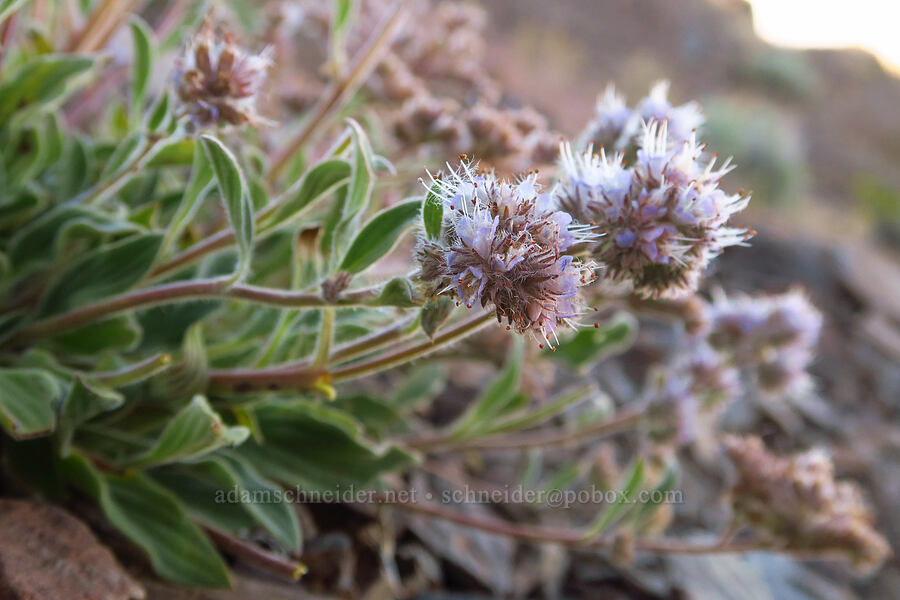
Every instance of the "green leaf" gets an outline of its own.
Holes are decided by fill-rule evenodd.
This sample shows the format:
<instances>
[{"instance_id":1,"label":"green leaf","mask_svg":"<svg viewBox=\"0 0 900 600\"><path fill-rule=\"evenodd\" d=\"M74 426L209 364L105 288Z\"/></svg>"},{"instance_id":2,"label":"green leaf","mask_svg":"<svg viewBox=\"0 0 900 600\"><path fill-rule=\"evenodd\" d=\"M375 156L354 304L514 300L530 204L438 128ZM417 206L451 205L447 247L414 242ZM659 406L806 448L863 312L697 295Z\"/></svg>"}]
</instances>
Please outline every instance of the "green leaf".
<instances>
[{"instance_id":1,"label":"green leaf","mask_svg":"<svg viewBox=\"0 0 900 600\"><path fill-rule=\"evenodd\" d=\"M160 131L166 123L169 116L170 98L168 91L163 91L151 108L147 117L146 125L148 130L154 133Z\"/></svg>"},{"instance_id":2,"label":"green leaf","mask_svg":"<svg viewBox=\"0 0 900 600\"><path fill-rule=\"evenodd\" d=\"M191 166L193 160L196 144L192 138L174 138L161 143L160 147L155 150L152 156L146 163L146 168L173 167Z\"/></svg>"},{"instance_id":3,"label":"green leaf","mask_svg":"<svg viewBox=\"0 0 900 600\"><path fill-rule=\"evenodd\" d=\"M420 313L420 321L422 330L430 337L433 337L440 327L444 325L450 317L455 307L455 303L453 299L447 296L439 296L426 302Z\"/></svg>"},{"instance_id":4,"label":"green leaf","mask_svg":"<svg viewBox=\"0 0 900 600\"><path fill-rule=\"evenodd\" d=\"M366 224L353 241L340 266L340 270L347 271L354 274L363 271L392 249L400 236L416 219L421 205L418 200L404 202L384 210L376 215Z\"/></svg>"},{"instance_id":5,"label":"green leaf","mask_svg":"<svg viewBox=\"0 0 900 600\"><path fill-rule=\"evenodd\" d=\"M84 189L93 168L92 162L93 158L85 142L78 136L70 135L62 161L57 172L59 194L60 198L73 198Z\"/></svg>"},{"instance_id":6,"label":"green leaf","mask_svg":"<svg viewBox=\"0 0 900 600\"><path fill-rule=\"evenodd\" d=\"M194 464L178 464L152 470L149 475L157 482L173 493L184 505L189 514L200 523L234 535L245 535L255 526L255 520L240 500L238 483L234 476L218 460L205 460Z\"/></svg>"},{"instance_id":7,"label":"green leaf","mask_svg":"<svg viewBox=\"0 0 900 600\"><path fill-rule=\"evenodd\" d=\"M307 490L334 490L341 486L365 486L371 484L381 473L407 465L413 460L409 455L393 446L373 447L361 439L358 425L342 413L328 408L297 402L289 405L263 405L254 411L265 442L261 444L251 439L237 449L237 453L251 462L262 475L290 486L300 485Z\"/></svg>"},{"instance_id":8,"label":"green leaf","mask_svg":"<svg viewBox=\"0 0 900 600\"><path fill-rule=\"evenodd\" d=\"M143 149L147 141L145 135L139 132L135 132L124 138L115 148L113 152L109 157L103 167L100 178L102 180L111 178L132 163Z\"/></svg>"},{"instance_id":9,"label":"green leaf","mask_svg":"<svg viewBox=\"0 0 900 600\"><path fill-rule=\"evenodd\" d=\"M120 242L101 247L90 253L67 269L50 288L44 299L41 312L43 316L56 313L125 291L142 279L152 265L161 242L161 235L149 234L130 237Z\"/></svg>"},{"instance_id":10,"label":"green leaf","mask_svg":"<svg viewBox=\"0 0 900 600\"><path fill-rule=\"evenodd\" d=\"M411 370L409 374L395 389L393 397L393 405L402 410L428 403L444 390L446 383L443 365L433 363L419 366Z\"/></svg>"},{"instance_id":11,"label":"green leaf","mask_svg":"<svg viewBox=\"0 0 900 600\"><path fill-rule=\"evenodd\" d=\"M580 328L571 338L562 341L553 351L546 349L544 355L567 364L574 368L579 368L596 362L611 355L623 352L633 343L637 328L637 323L632 315L625 313L619 313L607 321L594 328L588 327Z\"/></svg>"},{"instance_id":12,"label":"green leaf","mask_svg":"<svg viewBox=\"0 0 900 600\"><path fill-rule=\"evenodd\" d=\"M353 0L336 0L334 6L335 14L334 12L333 27L334 31L339 32L344 30L348 24L352 13Z\"/></svg>"},{"instance_id":13,"label":"green leaf","mask_svg":"<svg viewBox=\"0 0 900 600\"><path fill-rule=\"evenodd\" d=\"M250 502L244 504L245 509L282 544L293 553L299 551L301 546L301 533L297 514L280 487L261 476L249 462L235 453L224 453L215 460L224 465L235 480L239 489L247 492L252 496L263 496L271 501L265 502Z\"/></svg>"},{"instance_id":14,"label":"green leaf","mask_svg":"<svg viewBox=\"0 0 900 600\"><path fill-rule=\"evenodd\" d=\"M521 374L521 363L523 351L523 344L520 337L515 337L513 342L514 346L512 351L503 370L488 386L477 400L469 406L465 412L451 428L452 436L457 439L465 438L493 425L496 418L503 414L517 396Z\"/></svg>"},{"instance_id":15,"label":"green leaf","mask_svg":"<svg viewBox=\"0 0 900 600\"><path fill-rule=\"evenodd\" d=\"M249 434L249 429L239 426L228 426L223 423L221 418L210 406L207 400L201 396L195 396L192 401L172 418L153 446L135 460L132 466L141 467L184 461L191 461L206 455L223 446L241 444Z\"/></svg>"},{"instance_id":16,"label":"green leaf","mask_svg":"<svg viewBox=\"0 0 900 600\"><path fill-rule=\"evenodd\" d=\"M137 16L133 16L130 25L132 36L134 57L132 94L133 92L132 105L135 116L139 115L143 105L151 74L153 58L153 50L152 35L146 23Z\"/></svg>"},{"instance_id":17,"label":"green leaf","mask_svg":"<svg viewBox=\"0 0 900 600\"><path fill-rule=\"evenodd\" d=\"M351 166L346 160L336 158L323 161L312 168L287 192L287 198L278 208L270 218L265 221L266 229L284 225L318 200L326 197L337 188L346 184L350 177L351 171Z\"/></svg>"},{"instance_id":18,"label":"green leaf","mask_svg":"<svg viewBox=\"0 0 900 600\"><path fill-rule=\"evenodd\" d=\"M443 212L444 208L442 199L434 186L427 193L424 201L422 214L424 227L427 237L432 240L438 240L441 234L443 219Z\"/></svg>"},{"instance_id":19,"label":"green leaf","mask_svg":"<svg viewBox=\"0 0 900 600\"><path fill-rule=\"evenodd\" d=\"M62 244L76 233L90 232L95 239L110 235L119 235L141 231L140 227L99 211L79 206L63 205L46 213L27 225L16 234L10 243L10 260L20 268L28 263L52 259Z\"/></svg>"},{"instance_id":20,"label":"green leaf","mask_svg":"<svg viewBox=\"0 0 900 600\"><path fill-rule=\"evenodd\" d=\"M113 410L121 406L124 401L122 395L110 389L93 382L86 381L80 376L76 376L68 393L63 401L59 411L59 422L58 433L60 437L60 454L65 458L70 452L72 438L77 427L100 414Z\"/></svg>"},{"instance_id":21,"label":"green leaf","mask_svg":"<svg viewBox=\"0 0 900 600\"><path fill-rule=\"evenodd\" d=\"M213 545L200 529L186 515L183 506L169 493L142 473L127 477L98 472L85 457L74 453L62 462L68 480L98 501L106 517L112 525L147 554L155 570L161 577L184 585L207 587L231 587L227 568Z\"/></svg>"},{"instance_id":22,"label":"green leaf","mask_svg":"<svg viewBox=\"0 0 900 600\"><path fill-rule=\"evenodd\" d=\"M235 232L239 250L239 261L234 277L239 281L245 277L249 268L254 236L254 218L252 206L242 172L234 155L217 139L208 135L203 135L201 141L217 181L219 191L225 203L231 224Z\"/></svg>"},{"instance_id":23,"label":"green leaf","mask_svg":"<svg viewBox=\"0 0 900 600\"><path fill-rule=\"evenodd\" d=\"M381 292L376 300L371 304L375 306L391 306L403 308L409 308L421 305L421 299L414 285L410 279L406 277L394 277L384 285Z\"/></svg>"},{"instance_id":24,"label":"green leaf","mask_svg":"<svg viewBox=\"0 0 900 600\"><path fill-rule=\"evenodd\" d=\"M601 534L627 509L634 505L636 493L643 481L644 463L642 459L638 459L632 469L627 481L617 495L617 500L606 508L588 529L584 536L586 540Z\"/></svg>"},{"instance_id":25,"label":"green leaf","mask_svg":"<svg viewBox=\"0 0 900 600\"><path fill-rule=\"evenodd\" d=\"M67 352L78 354L92 354L106 350L133 350L141 338L141 328L133 315L120 315L59 334L52 338L54 345Z\"/></svg>"},{"instance_id":26,"label":"green leaf","mask_svg":"<svg viewBox=\"0 0 900 600\"><path fill-rule=\"evenodd\" d=\"M70 80L91 68L94 60L90 57L62 54L45 54L37 57L24 64L17 72L0 86L0 124L5 123L15 112L24 108L46 103L59 98L66 89Z\"/></svg>"},{"instance_id":27,"label":"green leaf","mask_svg":"<svg viewBox=\"0 0 900 600\"><path fill-rule=\"evenodd\" d=\"M194 150L193 166L190 179L175 213L170 222L159 252L160 256L164 256L173 243L178 239L193 219L212 182L213 172L202 148L196 146Z\"/></svg>"},{"instance_id":28,"label":"green leaf","mask_svg":"<svg viewBox=\"0 0 900 600\"><path fill-rule=\"evenodd\" d=\"M658 485L655 486L644 502L636 510L632 518L633 522L639 527L649 521L653 514L666 499L668 494L673 490L678 480L678 468L673 464L669 464L666 469L663 478Z\"/></svg>"},{"instance_id":29,"label":"green leaf","mask_svg":"<svg viewBox=\"0 0 900 600\"><path fill-rule=\"evenodd\" d=\"M61 392L58 382L49 372L39 369L23 368L19 369L0 369L0 425L13 439L23 439L49 434L57 424L53 406Z\"/></svg>"},{"instance_id":30,"label":"green leaf","mask_svg":"<svg viewBox=\"0 0 900 600\"><path fill-rule=\"evenodd\" d=\"M373 153L367 136L359 124L354 119L347 119L353 141L353 159L347 201L343 209L342 222L348 222L368 206L374 187L374 177L372 165L372 159Z\"/></svg>"}]
</instances>

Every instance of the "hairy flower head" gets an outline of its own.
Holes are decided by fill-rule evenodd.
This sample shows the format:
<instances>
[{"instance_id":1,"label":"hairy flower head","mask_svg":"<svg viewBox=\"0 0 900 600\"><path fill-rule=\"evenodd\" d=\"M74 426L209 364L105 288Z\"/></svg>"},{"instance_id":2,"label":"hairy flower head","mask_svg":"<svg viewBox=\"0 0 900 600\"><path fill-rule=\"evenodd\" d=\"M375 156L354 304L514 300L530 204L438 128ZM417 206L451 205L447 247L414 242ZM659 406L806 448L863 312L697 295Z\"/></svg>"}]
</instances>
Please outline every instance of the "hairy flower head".
<instances>
[{"instance_id":1,"label":"hairy flower head","mask_svg":"<svg viewBox=\"0 0 900 600\"><path fill-rule=\"evenodd\" d=\"M682 142L690 140L693 132L703 124L705 120L696 102L691 102L675 107L668 99L668 93L670 85L669 81L659 81L654 85L649 94L638 105L636 113L642 121L648 122L653 120L666 123L668 135L673 142Z\"/></svg>"},{"instance_id":2,"label":"hairy flower head","mask_svg":"<svg viewBox=\"0 0 900 600\"><path fill-rule=\"evenodd\" d=\"M192 39L178 64L176 83L178 96L185 105L194 124L200 127L228 125L235 126L265 122L257 113L257 97L268 69L272 64L267 51L258 55L250 54L237 45L232 34L227 31L218 36L211 23L207 21L196 36Z\"/></svg>"},{"instance_id":3,"label":"hairy flower head","mask_svg":"<svg viewBox=\"0 0 900 600\"><path fill-rule=\"evenodd\" d=\"M633 119L633 111L627 105L624 97L617 92L613 84L609 84L598 98L596 103L594 119L589 123L582 135L581 148L591 144L597 147L617 148L622 144L626 143L629 136Z\"/></svg>"},{"instance_id":4,"label":"hairy flower head","mask_svg":"<svg viewBox=\"0 0 900 600\"><path fill-rule=\"evenodd\" d=\"M536 173L529 174L514 182L498 178L492 172L480 172L471 164L463 162L458 169L433 177L429 187L444 203L444 220L439 240L421 239L417 253L422 279L430 285L435 293L452 293L468 307L494 305L497 319L520 333L531 332L549 344L560 324L568 324L579 314L578 288L594 280L593 265L584 263L565 253L572 245L592 238L588 227L571 225L571 215L554 209L550 196L541 193Z\"/></svg>"},{"instance_id":5,"label":"hairy flower head","mask_svg":"<svg viewBox=\"0 0 900 600\"><path fill-rule=\"evenodd\" d=\"M744 296L727 297L720 293L708 307L706 318L708 325L707 339L712 346L737 366L752 369L757 383L763 392L774 395L805 392L812 384L807 369L814 357L814 351L822 326L822 315L801 292L795 290L783 294L754 297Z\"/></svg>"},{"instance_id":6,"label":"hairy flower head","mask_svg":"<svg viewBox=\"0 0 900 600\"><path fill-rule=\"evenodd\" d=\"M739 195L729 195L719 188L719 181L731 168L728 161L716 169L714 158L706 162L702 160L703 148L692 134L690 141L673 144L668 135L666 122L652 121L644 125L644 133L635 164L631 167L625 167L622 155L594 154L592 146L583 152L575 152L568 143L561 144L561 166L565 176L555 192L559 206L573 215L580 222L595 225L597 232L603 235L596 247L596 255L613 281L631 283L635 292L648 297L679 297L695 290L704 269L725 247L742 243L752 235L749 231L725 226L731 216L745 208L750 198Z\"/></svg>"}]
</instances>

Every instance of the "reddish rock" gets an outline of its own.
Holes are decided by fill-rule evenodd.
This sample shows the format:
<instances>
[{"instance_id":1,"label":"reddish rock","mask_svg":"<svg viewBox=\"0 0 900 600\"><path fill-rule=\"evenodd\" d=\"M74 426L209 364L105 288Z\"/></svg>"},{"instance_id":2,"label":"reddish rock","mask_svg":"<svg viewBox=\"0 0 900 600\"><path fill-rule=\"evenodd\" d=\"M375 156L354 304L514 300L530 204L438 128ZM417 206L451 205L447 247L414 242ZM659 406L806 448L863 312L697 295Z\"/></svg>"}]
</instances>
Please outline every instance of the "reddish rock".
<instances>
[{"instance_id":1,"label":"reddish rock","mask_svg":"<svg viewBox=\"0 0 900 600\"><path fill-rule=\"evenodd\" d=\"M120 566L111 552L99 542L88 527L63 509L54 506L21 500L0 499L0 600L136 600L145 598L145 591Z\"/></svg>"}]
</instances>

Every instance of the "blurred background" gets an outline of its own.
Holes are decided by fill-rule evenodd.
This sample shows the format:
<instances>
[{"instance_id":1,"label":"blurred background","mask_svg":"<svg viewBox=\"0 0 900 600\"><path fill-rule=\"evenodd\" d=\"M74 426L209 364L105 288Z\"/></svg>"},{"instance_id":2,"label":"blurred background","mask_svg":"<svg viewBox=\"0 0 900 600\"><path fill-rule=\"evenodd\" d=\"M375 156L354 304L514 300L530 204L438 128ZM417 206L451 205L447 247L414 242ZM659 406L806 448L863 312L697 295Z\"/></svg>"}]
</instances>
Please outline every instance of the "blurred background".
<instances>
[{"instance_id":1,"label":"blurred background","mask_svg":"<svg viewBox=\"0 0 900 600\"><path fill-rule=\"evenodd\" d=\"M659 79L670 79L673 104L699 99L707 118L701 137L720 155L733 155L738 169L726 177L726 188L753 190L753 202L737 221L759 231L750 248L732 248L716 261L706 287L779 292L799 283L826 315L826 327L813 370L819 381L822 401L794 410L770 440L786 447L826 446L832 450L839 473L862 482L878 514L879 524L896 549L900 543L900 405L900 95L900 40L893 29L900 6L884 1L744 0L482 0L489 16L490 66L511 94L547 115L553 127L571 137L590 119L596 97L610 81L634 103ZM849 582L831 572L774 557L664 559L663 576L695 598L900 598L900 571L896 558L871 580ZM662 585L658 572L631 574L643 591ZM764 435L777 428L763 422L754 425ZM748 417L731 411L726 417L736 422ZM584 578L597 577L596 571L585 569Z\"/></svg>"}]
</instances>

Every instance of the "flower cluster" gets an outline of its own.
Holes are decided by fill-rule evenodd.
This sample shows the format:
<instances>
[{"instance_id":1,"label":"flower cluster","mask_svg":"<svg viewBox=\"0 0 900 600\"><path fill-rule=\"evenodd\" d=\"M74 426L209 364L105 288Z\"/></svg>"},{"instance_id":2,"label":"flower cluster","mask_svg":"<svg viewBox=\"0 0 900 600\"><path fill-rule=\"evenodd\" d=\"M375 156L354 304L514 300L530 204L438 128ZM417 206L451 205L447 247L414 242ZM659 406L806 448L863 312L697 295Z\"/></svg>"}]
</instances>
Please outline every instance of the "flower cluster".
<instances>
[{"instance_id":1,"label":"flower cluster","mask_svg":"<svg viewBox=\"0 0 900 600\"><path fill-rule=\"evenodd\" d=\"M736 517L771 537L774 544L787 551L820 555L833 553L845 556L860 570L869 571L876 569L890 556L891 551L885 539L874 529L872 517L857 487L851 483L835 481L833 464L822 452L810 451L787 458L774 455L767 451L759 438L730 437L725 442L728 454L737 471L737 480L732 489L732 502Z\"/></svg>"},{"instance_id":2,"label":"flower cluster","mask_svg":"<svg viewBox=\"0 0 900 600\"><path fill-rule=\"evenodd\" d=\"M267 50L258 55L250 54L237 45L233 36L228 30L218 35L208 20L192 41L179 61L176 80L176 90L194 124L199 127L230 125L236 126L265 122L257 113L257 97L271 63Z\"/></svg>"},{"instance_id":3,"label":"flower cluster","mask_svg":"<svg viewBox=\"0 0 900 600\"><path fill-rule=\"evenodd\" d=\"M640 101L635 109L628 108L624 96L617 93L614 86L610 84L597 101L594 118L585 129L581 137L581 148L591 145L618 150L623 150L630 146L640 132L640 124L653 120L666 123L669 137L674 144L689 141L693 132L703 124L704 118L697 103L691 102L676 107L668 100L669 81L660 81L655 84L648 95Z\"/></svg>"},{"instance_id":4,"label":"flower cluster","mask_svg":"<svg viewBox=\"0 0 900 600\"><path fill-rule=\"evenodd\" d=\"M580 261L565 253L573 244L590 239L591 234L586 227L571 226L571 216L553 208L551 197L541 193L536 173L526 175L516 183L497 178L492 172L480 172L472 165L464 162L459 168L432 178L430 190L444 202L444 221L439 239L431 240L424 236L419 243L417 251L421 279L431 288L432 293L454 293L467 306L493 304L498 319L520 333L531 332L549 344L560 324L568 324L579 312L578 288L594 280L593 265Z\"/></svg>"},{"instance_id":5,"label":"flower cluster","mask_svg":"<svg viewBox=\"0 0 900 600\"><path fill-rule=\"evenodd\" d=\"M706 318L708 330L706 336L708 343L737 367L753 369L757 385L763 392L773 395L783 395L789 393L801 393L809 389L811 382L807 369L814 356L814 351L822 326L822 315L800 291L791 291L783 294L757 297L739 296L730 298L720 295L708 306Z\"/></svg>"},{"instance_id":6,"label":"flower cluster","mask_svg":"<svg viewBox=\"0 0 900 600\"><path fill-rule=\"evenodd\" d=\"M719 186L720 179L731 170L728 161L716 169L714 159L702 160L703 148L693 134L687 142L676 143L668 136L668 123L653 120L646 124L635 164L631 167L625 167L622 155L595 154L590 146L583 152L575 152L568 143L561 146L561 164L564 174L556 193L559 206L573 215L580 222L593 224L602 236L595 248L595 253L612 281L630 283L636 293L648 297L680 297L696 289L701 275L711 259L728 246L741 244L753 234L749 230L724 226L730 217L747 206L750 197L726 194Z\"/></svg>"},{"instance_id":7,"label":"flower cluster","mask_svg":"<svg viewBox=\"0 0 900 600\"><path fill-rule=\"evenodd\" d=\"M679 445L691 442L697 435L699 417L702 412L716 409L737 398L741 392L739 371L725 362L720 354L707 344L702 342L692 345L687 351L680 353L673 363L661 369L653 376L646 396L650 402L651 426L655 438L674 439Z\"/></svg>"}]
</instances>

